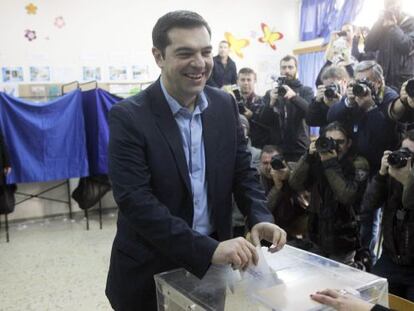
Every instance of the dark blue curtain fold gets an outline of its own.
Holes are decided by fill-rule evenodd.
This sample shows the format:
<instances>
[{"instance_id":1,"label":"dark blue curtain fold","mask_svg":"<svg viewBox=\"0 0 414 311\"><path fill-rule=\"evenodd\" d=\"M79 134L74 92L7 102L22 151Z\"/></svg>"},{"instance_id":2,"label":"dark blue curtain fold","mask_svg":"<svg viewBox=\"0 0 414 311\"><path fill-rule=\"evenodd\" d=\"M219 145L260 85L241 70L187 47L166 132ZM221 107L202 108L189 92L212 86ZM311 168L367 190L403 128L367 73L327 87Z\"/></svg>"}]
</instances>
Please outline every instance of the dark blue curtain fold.
<instances>
[{"instance_id":1,"label":"dark blue curtain fold","mask_svg":"<svg viewBox=\"0 0 414 311\"><path fill-rule=\"evenodd\" d=\"M87 157L84 119L83 114L81 92L76 90L55 100L45 103L34 103L9 96L4 93L0 93L0 125L10 156L12 170L7 179L7 183L16 183L39 182L87 176L89 171Z\"/></svg>"},{"instance_id":2,"label":"dark blue curtain fold","mask_svg":"<svg viewBox=\"0 0 414 311\"><path fill-rule=\"evenodd\" d=\"M104 90L100 89L96 89L88 91L82 92L82 102L85 121L86 139L89 167L89 175L94 176L108 173L108 160L107 153L109 137L108 118L108 113L114 103L120 102L121 98L111 94Z\"/></svg>"}]
</instances>

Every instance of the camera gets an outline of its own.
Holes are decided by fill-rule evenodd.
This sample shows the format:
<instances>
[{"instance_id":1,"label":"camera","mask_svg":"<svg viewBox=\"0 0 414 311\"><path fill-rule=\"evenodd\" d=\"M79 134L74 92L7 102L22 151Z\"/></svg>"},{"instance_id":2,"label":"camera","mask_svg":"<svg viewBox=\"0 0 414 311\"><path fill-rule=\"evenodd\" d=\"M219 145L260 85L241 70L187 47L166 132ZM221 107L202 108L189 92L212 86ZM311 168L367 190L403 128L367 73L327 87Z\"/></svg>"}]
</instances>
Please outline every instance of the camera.
<instances>
[{"instance_id":1,"label":"camera","mask_svg":"<svg viewBox=\"0 0 414 311\"><path fill-rule=\"evenodd\" d=\"M406 85L405 90L407 94L410 98L414 98L414 79L409 79L411 80L408 80Z\"/></svg>"},{"instance_id":2,"label":"camera","mask_svg":"<svg viewBox=\"0 0 414 311\"><path fill-rule=\"evenodd\" d=\"M244 104L244 100L242 96L241 95L239 87L237 85L233 85L235 86L232 86L232 93L234 94L238 108L240 114L244 114L246 111L245 105Z\"/></svg>"},{"instance_id":3,"label":"camera","mask_svg":"<svg viewBox=\"0 0 414 311\"><path fill-rule=\"evenodd\" d=\"M320 136L315 142L316 151L319 153L327 153L334 150L336 151L338 150L338 146L335 140L329 137L329 138L324 136Z\"/></svg>"},{"instance_id":4,"label":"camera","mask_svg":"<svg viewBox=\"0 0 414 311\"><path fill-rule=\"evenodd\" d=\"M359 97L363 97L368 95L370 89L372 95L374 95L375 92L373 84L368 80L366 79L356 80L352 87L352 91L355 96Z\"/></svg>"},{"instance_id":5,"label":"camera","mask_svg":"<svg viewBox=\"0 0 414 311\"><path fill-rule=\"evenodd\" d=\"M337 36L340 37L346 37L347 36L347 32L345 31L341 31L337 33Z\"/></svg>"},{"instance_id":6,"label":"camera","mask_svg":"<svg viewBox=\"0 0 414 311\"><path fill-rule=\"evenodd\" d=\"M389 155L387 159L389 165L395 168L400 168L404 167L407 163L408 160L412 155L411 151L407 148L401 148L401 149L394 151L390 154Z\"/></svg>"},{"instance_id":7,"label":"camera","mask_svg":"<svg viewBox=\"0 0 414 311\"><path fill-rule=\"evenodd\" d=\"M340 93L340 89L338 85L333 83L325 87L324 95L329 99L333 99L337 97L337 93Z\"/></svg>"},{"instance_id":8,"label":"camera","mask_svg":"<svg viewBox=\"0 0 414 311\"><path fill-rule=\"evenodd\" d=\"M282 97L284 97L285 96L287 92L283 85L286 85L287 79L285 76L281 76L276 79L277 87L277 94Z\"/></svg>"},{"instance_id":9,"label":"camera","mask_svg":"<svg viewBox=\"0 0 414 311\"><path fill-rule=\"evenodd\" d=\"M280 170L285 168L286 166L284 162L284 157L281 155L277 154L277 155L272 156L271 161L271 165L272 169L276 170Z\"/></svg>"}]
</instances>

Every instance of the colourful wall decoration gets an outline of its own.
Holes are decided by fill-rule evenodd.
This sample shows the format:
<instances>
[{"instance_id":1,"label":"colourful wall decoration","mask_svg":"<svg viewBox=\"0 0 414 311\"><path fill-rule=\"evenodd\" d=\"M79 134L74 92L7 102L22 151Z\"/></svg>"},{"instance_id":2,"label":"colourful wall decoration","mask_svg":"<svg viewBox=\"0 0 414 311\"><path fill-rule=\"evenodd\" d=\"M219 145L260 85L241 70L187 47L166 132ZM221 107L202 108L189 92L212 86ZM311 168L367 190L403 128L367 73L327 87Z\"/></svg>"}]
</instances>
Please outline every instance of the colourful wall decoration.
<instances>
[{"instance_id":1,"label":"colourful wall decoration","mask_svg":"<svg viewBox=\"0 0 414 311\"><path fill-rule=\"evenodd\" d=\"M37 38L36 33L36 31L27 29L25 31L25 35L24 35L27 39L28 41L32 41L36 39Z\"/></svg>"},{"instance_id":2,"label":"colourful wall decoration","mask_svg":"<svg viewBox=\"0 0 414 311\"><path fill-rule=\"evenodd\" d=\"M62 28L66 25L64 20L62 16L59 16L55 18L54 24L57 28L61 29Z\"/></svg>"},{"instance_id":3,"label":"colourful wall decoration","mask_svg":"<svg viewBox=\"0 0 414 311\"><path fill-rule=\"evenodd\" d=\"M37 6L32 3L28 4L25 8L28 15L35 15L37 12L37 8L38 10Z\"/></svg>"},{"instance_id":4,"label":"colourful wall decoration","mask_svg":"<svg viewBox=\"0 0 414 311\"><path fill-rule=\"evenodd\" d=\"M263 23L261 23L261 27L263 32L263 37L258 38L259 42L270 44L269 45L273 50L277 50L276 49L275 41L281 40L283 38L283 34L279 32L272 32L267 24Z\"/></svg>"},{"instance_id":5,"label":"colourful wall decoration","mask_svg":"<svg viewBox=\"0 0 414 311\"><path fill-rule=\"evenodd\" d=\"M231 33L227 32L226 31L224 35L227 42L229 42L230 48L231 51L235 53L238 57L243 58L244 56L241 50L250 44L250 41L247 39L238 39L234 37Z\"/></svg>"}]
</instances>

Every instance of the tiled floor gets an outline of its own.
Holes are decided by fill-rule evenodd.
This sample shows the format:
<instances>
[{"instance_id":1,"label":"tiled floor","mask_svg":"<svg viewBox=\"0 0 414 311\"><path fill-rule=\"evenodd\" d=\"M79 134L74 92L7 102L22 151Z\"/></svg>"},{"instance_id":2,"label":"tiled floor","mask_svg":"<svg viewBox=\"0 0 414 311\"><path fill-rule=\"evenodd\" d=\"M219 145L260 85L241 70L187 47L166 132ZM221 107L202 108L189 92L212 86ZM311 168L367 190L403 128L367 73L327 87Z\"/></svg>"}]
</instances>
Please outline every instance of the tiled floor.
<instances>
[{"instance_id":1,"label":"tiled floor","mask_svg":"<svg viewBox=\"0 0 414 311\"><path fill-rule=\"evenodd\" d=\"M111 247L116 227L116 213L115 209L103 216L103 229L99 230L98 214L91 215L90 230L86 231L85 221L81 215L75 215L74 220L70 220L65 217L59 217L38 221L27 221L23 223L10 225L10 243L6 243L6 238L4 230L4 220L2 215L2 226L0 230L0 311L41 310L74 310L79 311L112 310L104 293Z\"/></svg>"}]
</instances>

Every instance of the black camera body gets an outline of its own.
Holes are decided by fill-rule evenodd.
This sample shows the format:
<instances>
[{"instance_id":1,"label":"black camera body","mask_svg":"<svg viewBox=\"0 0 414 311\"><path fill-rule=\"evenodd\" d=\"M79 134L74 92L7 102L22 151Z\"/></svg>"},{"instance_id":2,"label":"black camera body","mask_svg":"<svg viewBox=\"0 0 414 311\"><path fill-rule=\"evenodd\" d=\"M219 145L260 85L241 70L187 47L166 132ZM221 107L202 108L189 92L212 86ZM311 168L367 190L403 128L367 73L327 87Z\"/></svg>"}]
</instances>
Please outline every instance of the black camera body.
<instances>
[{"instance_id":1,"label":"black camera body","mask_svg":"<svg viewBox=\"0 0 414 311\"><path fill-rule=\"evenodd\" d=\"M337 33L337 36L340 37L346 37L347 36L347 32L345 31L341 31Z\"/></svg>"},{"instance_id":2,"label":"black camera body","mask_svg":"<svg viewBox=\"0 0 414 311\"><path fill-rule=\"evenodd\" d=\"M401 149L394 151L388 156L387 160L390 166L394 168L401 168L405 166L406 166L408 160L412 155L411 151L407 148L401 148Z\"/></svg>"},{"instance_id":3,"label":"black camera body","mask_svg":"<svg viewBox=\"0 0 414 311\"><path fill-rule=\"evenodd\" d=\"M285 88L282 86L287 84L287 77L283 76L279 76L276 81L277 85L277 94L282 97L284 97L285 96L287 92Z\"/></svg>"},{"instance_id":4,"label":"black camera body","mask_svg":"<svg viewBox=\"0 0 414 311\"><path fill-rule=\"evenodd\" d=\"M325 87L324 95L329 99L333 99L335 98L337 93L340 93L340 89L339 85L333 83Z\"/></svg>"},{"instance_id":5,"label":"black camera body","mask_svg":"<svg viewBox=\"0 0 414 311\"><path fill-rule=\"evenodd\" d=\"M273 156L272 155L271 161L271 165L272 169L276 170L280 170L286 168L286 166L284 162L284 157L282 155L278 154Z\"/></svg>"},{"instance_id":6,"label":"black camera body","mask_svg":"<svg viewBox=\"0 0 414 311\"><path fill-rule=\"evenodd\" d=\"M338 146L335 140L329 137L329 138L324 136L320 136L315 142L316 151L319 153L326 153L336 150L334 151L338 151Z\"/></svg>"},{"instance_id":7,"label":"black camera body","mask_svg":"<svg viewBox=\"0 0 414 311\"><path fill-rule=\"evenodd\" d=\"M246 111L246 110L243 97L241 95L240 90L238 86L233 86L232 89L232 91L235 97L238 108L240 114L244 114Z\"/></svg>"},{"instance_id":8,"label":"black camera body","mask_svg":"<svg viewBox=\"0 0 414 311\"><path fill-rule=\"evenodd\" d=\"M414 98L414 79L409 79L411 80L408 80L406 85L405 90L407 94L410 98Z\"/></svg>"},{"instance_id":9,"label":"black camera body","mask_svg":"<svg viewBox=\"0 0 414 311\"><path fill-rule=\"evenodd\" d=\"M375 90L373 85L372 82L366 79L362 79L360 80L356 80L352 87L352 91L355 96L360 97L364 97L368 95L370 89L372 95L376 94L375 93Z\"/></svg>"}]
</instances>

